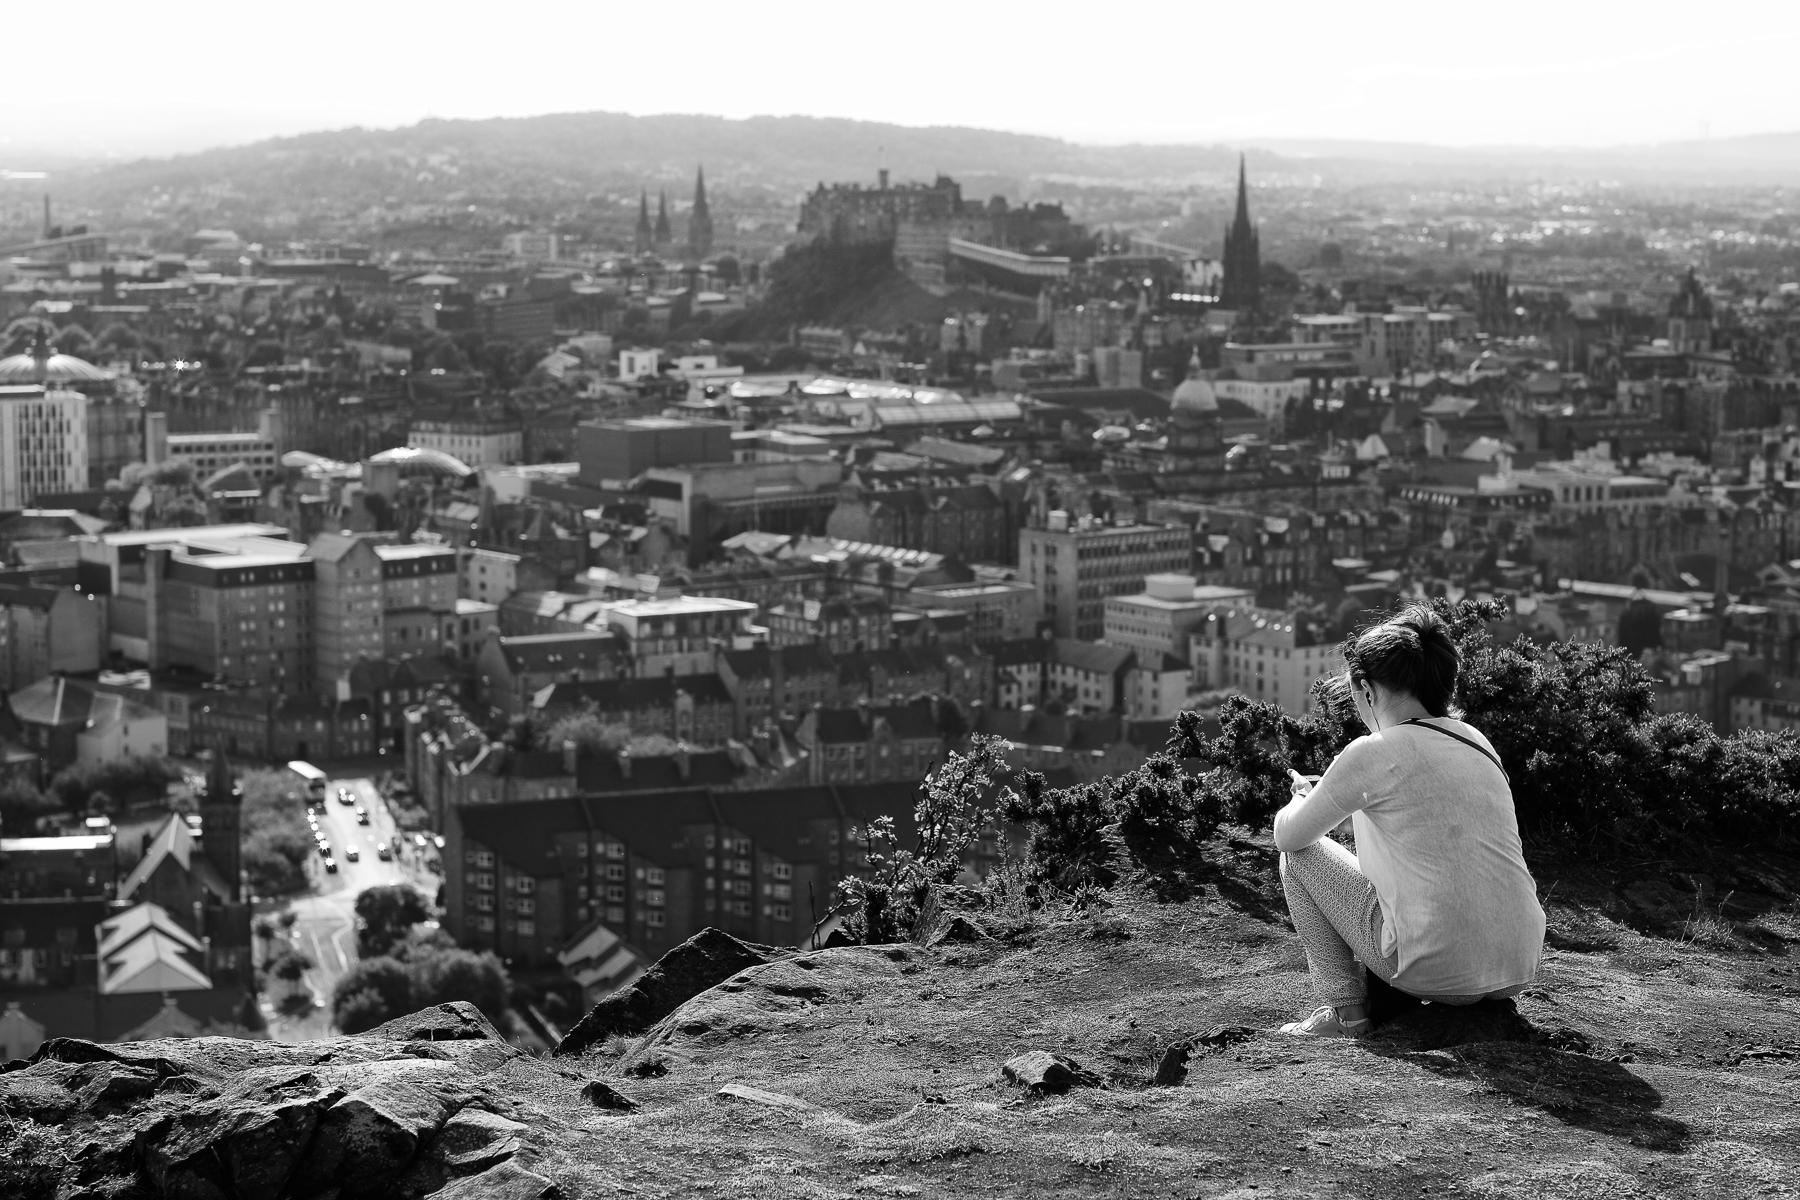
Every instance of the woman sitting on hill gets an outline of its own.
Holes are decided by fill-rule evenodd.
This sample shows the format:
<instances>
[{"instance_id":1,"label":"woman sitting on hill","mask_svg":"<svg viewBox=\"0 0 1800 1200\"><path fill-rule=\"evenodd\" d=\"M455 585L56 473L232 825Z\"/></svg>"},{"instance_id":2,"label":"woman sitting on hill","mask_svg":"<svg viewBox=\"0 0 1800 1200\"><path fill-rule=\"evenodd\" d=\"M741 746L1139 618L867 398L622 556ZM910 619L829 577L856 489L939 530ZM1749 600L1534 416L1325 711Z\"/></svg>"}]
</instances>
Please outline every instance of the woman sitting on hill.
<instances>
[{"instance_id":1,"label":"woman sitting on hill","mask_svg":"<svg viewBox=\"0 0 1800 1200\"><path fill-rule=\"evenodd\" d=\"M1427 606L1416 605L1360 634L1345 649L1348 671L1340 679L1369 733L1346 746L1315 785L1296 779L1293 798L1275 818L1274 834L1289 911L1304 947L1312 980L1327 1005L1281 1031L1314 1036L1361 1036L1369 1030L1365 968L1404 992L1430 1002L1459 1005L1519 995L1537 976L1546 921L1522 852L1508 777L1490 743L1452 708L1460 659L1445 622ZM1348 817L1353 826L1356 854L1325 836Z\"/></svg>"}]
</instances>

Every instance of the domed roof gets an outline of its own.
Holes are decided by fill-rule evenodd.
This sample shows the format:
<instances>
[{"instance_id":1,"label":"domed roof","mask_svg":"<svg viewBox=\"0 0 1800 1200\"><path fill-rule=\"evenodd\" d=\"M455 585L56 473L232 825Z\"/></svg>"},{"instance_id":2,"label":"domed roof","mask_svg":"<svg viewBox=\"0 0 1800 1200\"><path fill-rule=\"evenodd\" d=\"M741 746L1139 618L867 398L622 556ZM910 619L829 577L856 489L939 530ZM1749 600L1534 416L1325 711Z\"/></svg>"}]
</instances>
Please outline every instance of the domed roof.
<instances>
[{"instance_id":1,"label":"domed roof","mask_svg":"<svg viewBox=\"0 0 1800 1200\"><path fill-rule=\"evenodd\" d=\"M1172 400L1172 410L1179 412L1216 412L1219 406L1215 388L1211 382L1201 377L1201 368L1197 351L1191 360L1188 377L1175 390Z\"/></svg>"},{"instance_id":2,"label":"domed roof","mask_svg":"<svg viewBox=\"0 0 1800 1200\"><path fill-rule=\"evenodd\" d=\"M113 373L72 355L53 352L45 340L41 332L31 351L0 358L0 385L94 383L111 382L116 377Z\"/></svg>"},{"instance_id":3,"label":"domed roof","mask_svg":"<svg viewBox=\"0 0 1800 1200\"><path fill-rule=\"evenodd\" d=\"M396 463L405 474L422 469L465 479L475 473L473 469L449 454L429 448L399 447L371 455L368 462L378 464Z\"/></svg>"}]
</instances>

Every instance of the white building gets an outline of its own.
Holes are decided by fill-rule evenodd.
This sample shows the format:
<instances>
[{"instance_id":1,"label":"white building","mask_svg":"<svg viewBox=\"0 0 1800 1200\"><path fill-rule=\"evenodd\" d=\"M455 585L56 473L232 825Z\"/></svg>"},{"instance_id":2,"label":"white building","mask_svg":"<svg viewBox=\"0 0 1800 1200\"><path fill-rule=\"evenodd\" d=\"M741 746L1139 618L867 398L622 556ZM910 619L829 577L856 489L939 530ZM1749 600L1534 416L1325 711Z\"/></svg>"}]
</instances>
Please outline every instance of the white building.
<instances>
[{"instance_id":1,"label":"white building","mask_svg":"<svg viewBox=\"0 0 1800 1200\"><path fill-rule=\"evenodd\" d=\"M23 509L43 493L77 491L88 486L87 399L80 393L34 385L0 387L0 508Z\"/></svg>"},{"instance_id":2,"label":"white building","mask_svg":"<svg viewBox=\"0 0 1800 1200\"><path fill-rule=\"evenodd\" d=\"M515 464L523 458L523 426L518 419L499 414L487 415L477 413L460 417L415 419L410 426L408 440L413 448L434 450L448 455L477 470Z\"/></svg>"}]
</instances>

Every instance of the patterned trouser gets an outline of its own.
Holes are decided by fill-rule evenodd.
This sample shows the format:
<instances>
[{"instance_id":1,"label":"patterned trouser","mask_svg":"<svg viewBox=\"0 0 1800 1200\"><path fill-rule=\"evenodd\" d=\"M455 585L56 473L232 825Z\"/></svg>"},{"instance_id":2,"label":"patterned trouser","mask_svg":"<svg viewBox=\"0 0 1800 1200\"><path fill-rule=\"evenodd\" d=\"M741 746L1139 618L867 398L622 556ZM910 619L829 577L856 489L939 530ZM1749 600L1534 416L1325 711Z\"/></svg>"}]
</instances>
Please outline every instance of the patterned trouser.
<instances>
[{"instance_id":1,"label":"patterned trouser","mask_svg":"<svg viewBox=\"0 0 1800 1200\"><path fill-rule=\"evenodd\" d=\"M1362 1004L1367 997L1365 966L1391 983L1398 971L1398 954L1381 954L1383 920L1374 887L1360 871L1357 857L1338 842L1325 838L1299 850L1280 854L1279 868L1291 918L1302 943L1311 977L1324 1002L1337 1007Z\"/></svg>"},{"instance_id":2,"label":"patterned trouser","mask_svg":"<svg viewBox=\"0 0 1800 1200\"><path fill-rule=\"evenodd\" d=\"M1394 983L1398 972L1398 951L1384 956L1380 950L1385 925L1373 885L1361 873L1356 855L1339 843L1324 837L1310 846L1280 855L1280 874L1292 920L1303 945L1311 977L1324 1002L1336 1007L1361 1004L1367 999L1365 968L1375 971L1385 982ZM1467 1005L1485 998L1513 997L1524 990L1524 984L1481 995L1423 995L1419 998L1440 1004Z\"/></svg>"}]
</instances>

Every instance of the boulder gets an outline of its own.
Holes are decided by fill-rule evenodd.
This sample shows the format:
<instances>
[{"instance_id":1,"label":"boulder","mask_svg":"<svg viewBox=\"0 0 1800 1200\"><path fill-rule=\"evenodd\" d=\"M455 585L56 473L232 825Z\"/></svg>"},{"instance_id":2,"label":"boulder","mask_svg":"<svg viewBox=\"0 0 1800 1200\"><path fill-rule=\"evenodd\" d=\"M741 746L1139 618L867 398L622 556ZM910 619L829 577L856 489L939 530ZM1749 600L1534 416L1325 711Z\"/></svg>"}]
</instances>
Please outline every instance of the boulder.
<instances>
[{"instance_id":1,"label":"boulder","mask_svg":"<svg viewBox=\"0 0 1800 1200\"><path fill-rule=\"evenodd\" d=\"M456 1064L406 1058L357 1066L347 1080L352 1088L322 1116L314 1143L290 1190L304 1196L336 1184L345 1198L383 1195L451 1116L475 1096L468 1077Z\"/></svg>"},{"instance_id":2,"label":"boulder","mask_svg":"<svg viewBox=\"0 0 1800 1200\"><path fill-rule=\"evenodd\" d=\"M447 1120L432 1145L432 1154L454 1173L463 1173L493 1164L518 1152L522 1145L521 1138L527 1127L523 1124L479 1108L465 1107Z\"/></svg>"},{"instance_id":3,"label":"boulder","mask_svg":"<svg viewBox=\"0 0 1800 1200\"><path fill-rule=\"evenodd\" d=\"M656 1023L687 1001L749 967L773 961L774 953L745 943L716 928L708 927L664 955L635 984L603 999L572 1028L552 1052L557 1055L578 1054L603 1042L609 1036L635 1036Z\"/></svg>"},{"instance_id":4,"label":"boulder","mask_svg":"<svg viewBox=\"0 0 1800 1200\"><path fill-rule=\"evenodd\" d=\"M1009 1081L1027 1088L1037 1094L1060 1094L1075 1086L1099 1086L1101 1081L1097 1075L1083 1068L1073 1059L1046 1051L1038 1050L1019 1055L1006 1062L1001 1071Z\"/></svg>"}]
</instances>

